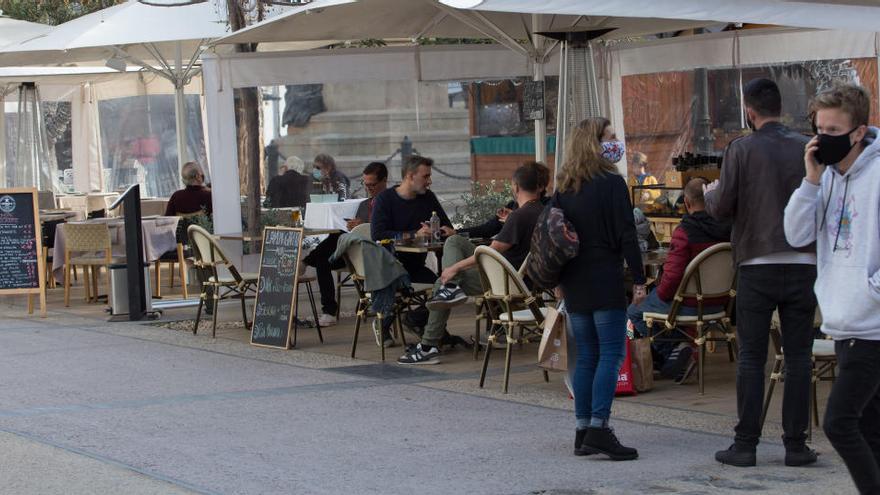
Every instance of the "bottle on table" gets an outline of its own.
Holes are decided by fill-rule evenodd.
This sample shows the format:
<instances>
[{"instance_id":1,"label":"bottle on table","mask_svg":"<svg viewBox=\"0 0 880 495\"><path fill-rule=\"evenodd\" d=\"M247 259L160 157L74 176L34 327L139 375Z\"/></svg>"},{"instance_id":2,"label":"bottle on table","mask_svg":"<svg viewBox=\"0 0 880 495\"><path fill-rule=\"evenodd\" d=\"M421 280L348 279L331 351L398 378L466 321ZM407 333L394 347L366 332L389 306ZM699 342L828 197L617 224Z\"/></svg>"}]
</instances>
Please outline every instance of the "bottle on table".
<instances>
[{"instance_id":1,"label":"bottle on table","mask_svg":"<svg viewBox=\"0 0 880 495\"><path fill-rule=\"evenodd\" d=\"M440 242L442 233L441 228L439 216L437 215L436 211L433 211L429 222L431 233L431 242Z\"/></svg>"}]
</instances>

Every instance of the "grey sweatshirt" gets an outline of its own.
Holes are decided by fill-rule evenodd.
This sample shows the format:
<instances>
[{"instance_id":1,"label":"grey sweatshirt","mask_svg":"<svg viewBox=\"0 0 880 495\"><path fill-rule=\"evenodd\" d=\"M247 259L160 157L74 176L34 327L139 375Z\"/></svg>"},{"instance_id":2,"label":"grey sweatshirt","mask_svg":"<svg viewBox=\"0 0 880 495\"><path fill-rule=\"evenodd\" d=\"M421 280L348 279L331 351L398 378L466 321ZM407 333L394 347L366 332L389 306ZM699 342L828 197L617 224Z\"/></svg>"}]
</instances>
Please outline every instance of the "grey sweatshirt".
<instances>
[{"instance_id":1,"label":"grey sweatshirt","mask_svg":"<svg viewBox=\"0 0 880 495\"><path fill-rule=\"evenodd\" d=\"M871 126L864 140L869 144L845 174L840 174L835 165L827 167L818 186L804 180L801 185L792 195L785 210L784 228L787 241L793 246L804 246L817 241L817 276L815 291L823 318L822 330L836 340L852 338L880 341L880 140L877 139L880 129Z\"/></svg>"}]
</instances>

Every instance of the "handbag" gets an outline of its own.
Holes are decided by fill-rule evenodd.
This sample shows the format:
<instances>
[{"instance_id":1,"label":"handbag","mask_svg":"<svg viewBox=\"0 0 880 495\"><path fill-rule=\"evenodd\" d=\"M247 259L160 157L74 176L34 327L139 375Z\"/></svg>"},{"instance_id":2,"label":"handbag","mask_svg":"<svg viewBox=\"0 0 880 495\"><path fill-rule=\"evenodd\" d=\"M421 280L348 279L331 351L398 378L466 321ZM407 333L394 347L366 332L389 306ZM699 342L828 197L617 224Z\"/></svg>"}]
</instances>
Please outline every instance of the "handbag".
<instances>
[{"instance_id":1,"label":"handbag","mask_svg":"<svg viewBox=\"0 0 880 495\"><path fill-rule=\"evenodd\" d=\"M526 267L526 274L533 284L535 288L547 290L555 288L558 284L565 265L579 253L579 237L574 227L565 217L565 213L558 205L558 199L559 193L556 193L538 218L532 236L530 248L530 253Z\"/></svg>"},{"instance_id":2,"label":"handbag","mask_svg":"<svg viewBox=\"0 0 880 495\"><path fill-rule=\"evenodd\" d=\"M544 320L543 332L538 352L538 366L550 371L568 371L568 366L566 320L565 314L554 308L548 308L546 316Z\"/></svg>"}]
</instances>

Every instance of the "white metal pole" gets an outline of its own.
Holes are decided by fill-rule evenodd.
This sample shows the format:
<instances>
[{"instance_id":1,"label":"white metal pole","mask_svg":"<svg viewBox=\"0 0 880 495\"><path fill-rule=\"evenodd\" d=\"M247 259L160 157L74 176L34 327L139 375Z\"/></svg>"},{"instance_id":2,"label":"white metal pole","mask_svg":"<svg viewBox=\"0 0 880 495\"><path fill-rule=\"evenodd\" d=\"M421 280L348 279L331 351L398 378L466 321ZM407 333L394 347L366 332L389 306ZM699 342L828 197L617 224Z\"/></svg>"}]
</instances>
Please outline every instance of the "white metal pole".
<instances>
[{"instance_id":1,"label":"white metal pole","mask_svg":"<svg viewBox=\"0 0 880 495\"><path fill-rule=\"evenodd\" d=\"M533 81L545 82L545 77L543 64L544 56L544 37L535 33L540 29L541 21L541 14L532 14L532 36L534 52L533 59ZM546 117L542 108L542 118L534 121L535 155L535 160L539 162L545 163L547 158L546 143Z\"/></svg>"},{"instance_id":2,"label":"white metal pole","mask_svg":"<svg viewBox=\"0 0 880 495\"><path fill-rule=\"evenodd\" d=\"M188 161L188 157L186 142L186 109L184 95L184 82L185 84L184 69L182 66L182 52L181 41L176 42L176 55L173 81L175 88L175 111L177 134L178 168L178 182L182 180L180 176L183 166Z\"/></svg>"},{"instance_id":3,"label":"white metal pole","mask_svg":"<svg viewBox=\"0 0 880 495\"><path fill-rule=\"evenodd\" d=\"M568 41L563 41L560 45L560 63L557 102L556 129L555 166L555 172L553 175L553 190L556 191L557 178L561 169L564 159L565 139L567 128L567 98Z\"/></svg>"}]
</instances>

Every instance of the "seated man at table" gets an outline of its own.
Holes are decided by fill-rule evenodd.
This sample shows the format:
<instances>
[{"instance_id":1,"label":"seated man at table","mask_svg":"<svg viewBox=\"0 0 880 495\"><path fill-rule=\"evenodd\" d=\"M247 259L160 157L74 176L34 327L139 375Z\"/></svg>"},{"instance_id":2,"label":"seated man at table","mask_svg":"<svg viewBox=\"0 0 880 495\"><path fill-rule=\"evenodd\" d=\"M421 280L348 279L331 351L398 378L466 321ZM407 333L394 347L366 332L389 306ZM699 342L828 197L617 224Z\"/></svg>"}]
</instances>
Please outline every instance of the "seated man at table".
<instances>
[{"instance_id":1,"label":"seated man at table","mask_svg":"<svg viewBox=\"0 0 880 495\"><path fill-rule=\"evenodd\" d=\"M458 235L448 238L444 246L442 275L435 285L433 298L427 303L430 313L420 343L398 359L398 364L439 364L439 345L444 334L451 307L465 302L468 296L475 296L483 293L480 276L476 268L475 247L468 239ZM510 213L501 230L494 238L490 246L504 256L515 268L519 268L529 253L532 235L539 216L545 207L540 201L541 179L540 163L527 163L516 169L513 178L513 189L518 207Z\"/></svg>"},{"instance_id":2,"label":"seated man at table","mask_svg":"<svg viewBox=\"0 0 880 495\"><path fill-rule=\"evenodd\" d=\"M472 238L491 238L500 232L509 214L518 207L515 197L502 208L499 208L495 215L482 224L474 227L460 229L459 232L468 234ZM539 162L526 162L535 165L538 169L540 173L540 199L542 203L546 205L550 198L546 194L546 190L549 185L550 173L549 168L545 165Z\"/></svg>"},{"instance_id":3,"label":"seated man at table","mask_svg":"<svg viewBox=\"0 0 880 495\"><path fill-rule=\"evenodd\" d=\"M626 312L636 334L647 337L650 333L643 316L644 312L666 313L670 310L673 298L683 278L687 266L699 253L717 243L730 241L731 231L731 223L716 220L706 213L702 187L708 182L701 178L694 178L684 187L684 200L687 213L673 233L667 258L664 263L660 284L639 305L631 304ZM669 378L674 378L683 370L691 356L692 350L690 346L683 345L675 346L668 343L656 343L654 349L657 358L656 363L660 367L672 354L675 359L668 359L670 365L661 367L663 375ZM696 315L696 300L685 300L679 311L680 315ZM703 313L719 312L724 301L707 301Z\"/></svg>"},{"instance_id":4,"label":"seated man at table","mask_svg":"<svg viewBox=\"0 0 880 495\"><path fill-rule=\"evenodd\" d=\"M266 194L267 198L266 202L268 207L276 208L287 207L304 207L308 201L311 179L303 173L305 166L304 162L297 156L289 156L285 162L286 171L281 175L271 178L267 187Z\"/></svg>"},{"instance_id":5,"label":"seated man at table","mask_svg":"<svg viewBox=\"0 0 880 495\"><path fill-rule=\"evenodd\" d=\"M446 237L455 233L450 221L435 195L430 189L433 160L423 156L414 156L402 166L402 180L400 184L377 195L371 219L371 232L373 241L380 241L386 239L398 240L413 236L430 236L429 221L434 211L439 216L443 233ZM420 253L398 253L397 256L409 274L413 283L433 283L438 276L425 266L426 254Z\"/></svg>"},{"instance_id":6,"label":"seated man at table","mask_svg":"<svg viewBox=\"0 0 880 495\"><path fill-rule=\"evenodd\" d=\"M176 216L180 214L189 214L201 211L211 215L212 210L212 201L211 190L204 186L204 182L205 176L200 166L195 162L188 162L181 168L181 175L185 188L174 192L168 201L165 212L165 216Z\"/></svg>"},{"instance_id":7,"label":"seated man at table","mask_svg":"<svg viewBox=\"0 0 880 495\"><path fill-rule=\"evenodd\" d=\"M335 251L341 234L331 234L304 258L301 267L306 265L315 267L321 296L322 314L319 318L319 325L324 326L331 326L336 324L337 303L335 295L335 286L332 274L332 270L344 267L344 263L341 259L332 264L328 259ZM376 196L387 188L387 168L383 162L371 162L363 171L362 180L368 199L361 202L354 217L346 222L349 231L358 225L369 222Z\"/></svg>"}]
</instances>

